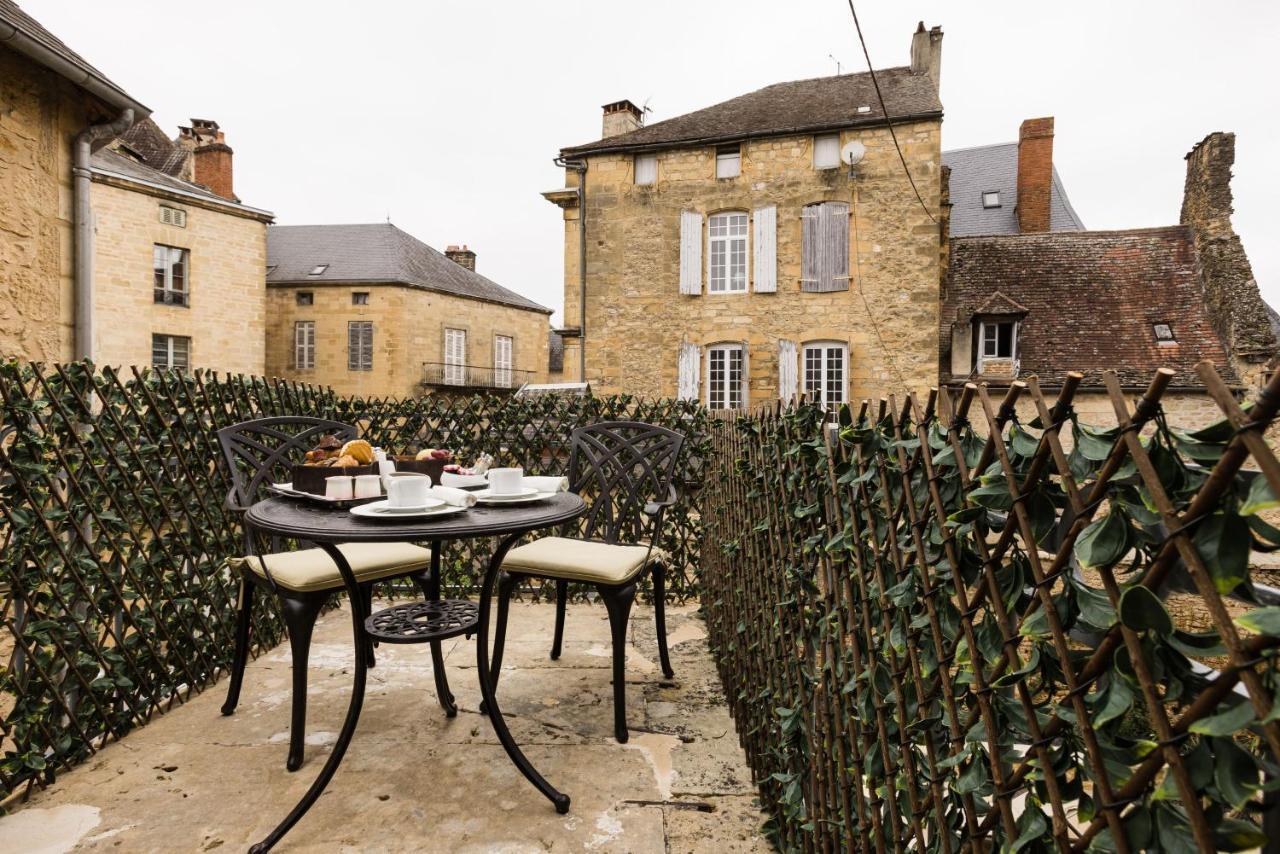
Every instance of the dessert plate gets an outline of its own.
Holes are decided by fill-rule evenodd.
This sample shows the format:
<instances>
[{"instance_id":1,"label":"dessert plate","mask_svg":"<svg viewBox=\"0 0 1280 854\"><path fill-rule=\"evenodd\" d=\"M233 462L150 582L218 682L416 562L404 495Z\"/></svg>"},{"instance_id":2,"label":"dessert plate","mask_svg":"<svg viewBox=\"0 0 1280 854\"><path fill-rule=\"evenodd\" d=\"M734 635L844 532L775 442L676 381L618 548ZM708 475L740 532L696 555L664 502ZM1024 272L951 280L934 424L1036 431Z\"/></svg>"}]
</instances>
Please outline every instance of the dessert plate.
<instances>
[{"instance_id":1,"label":"dessert plate","mask_svg":"<svg viewBox=\"0 0 1280 854\"><path fill-rule=\"evenodd\" d=\"M405 520L431 518L450 515L464 511L468 508L452 505L436 500L433 505L422 508L389 508L386 501L380 501L353 507L348 511L353 515L365 518L372 518L386 520Z\"/></svg>"},{"instance_id":2,"label":"dessert plate","mask_svg":"<svg viewBox=\"0 0 1280 854\"><path fill-rule=\"evenodd\" d=\"M475 493L478 503L492 505L522 504L542 500L556 494L551 492L540 492L533 488L523 488L520 493L494 495L487 489L479 491Z\"/></svg>"}]
</instances>

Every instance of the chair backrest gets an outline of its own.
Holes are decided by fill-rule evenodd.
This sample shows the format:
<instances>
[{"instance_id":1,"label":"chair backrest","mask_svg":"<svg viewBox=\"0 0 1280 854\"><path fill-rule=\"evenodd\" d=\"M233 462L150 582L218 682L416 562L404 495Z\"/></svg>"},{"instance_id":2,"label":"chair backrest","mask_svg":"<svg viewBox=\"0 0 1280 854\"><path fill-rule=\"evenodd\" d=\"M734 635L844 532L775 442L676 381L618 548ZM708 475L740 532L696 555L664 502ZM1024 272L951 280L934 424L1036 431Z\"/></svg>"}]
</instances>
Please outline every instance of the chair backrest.
<instances>
[{"instance_id":1,"label":"chair backrest","mask_svg":"<svg viewBox=\"0 0 1280 854\"><path fill-rule=\"evenodd\" d=\"M344 442L357 437L357 428L350 424L303 416L280 416L242 422L220 429L217 436L230 472L232 486L228 496L229 504L234 497L233 507L246 508L264 495L266 484L288 481L292 475L292 466L301 463L306 452L312 449L323 437L332 436Z\"/></svg>"},{"instance_id":2,"label":"chair backrest","mask_svg":"<svg viewBox=\"0 0 1280 854\"><path fill-rule=\"evenodd\" d=\"M588 509L581 521L580 536L609 543L652 542L661 513L646 513L646 506L653 502L666 502L672 493L676 461L685 439L682 433L642 422L610 421L577 428L572 431L569 479L571 490L588 501Z\"/></svg>"}]
</instances>

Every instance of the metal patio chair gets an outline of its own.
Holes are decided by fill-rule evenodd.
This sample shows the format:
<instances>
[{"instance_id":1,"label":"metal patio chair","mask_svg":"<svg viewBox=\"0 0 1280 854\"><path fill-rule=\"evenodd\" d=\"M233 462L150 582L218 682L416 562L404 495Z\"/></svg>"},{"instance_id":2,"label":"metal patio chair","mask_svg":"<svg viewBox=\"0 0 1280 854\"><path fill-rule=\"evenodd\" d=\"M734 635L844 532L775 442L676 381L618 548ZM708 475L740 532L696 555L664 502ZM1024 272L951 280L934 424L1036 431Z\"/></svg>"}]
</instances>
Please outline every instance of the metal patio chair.
<instances>
[{"instance_id":1,"label":"metal patio chair","mask_svg":"<svg viewBox=\"0 0 1280 854\"><path fill-rule=\"evenodd\" d=\"M662 672L668 678L674 677L667 648L664 607L666 556L654 546L665 512L678 499L674 483L675 462L685 438L680 432L645 423L614 421L574 429L571 435L570 490L582 496L590 505L576 536L545 537L511 550L505 558L499 584L492 673L495 688L500 673L510 596L520 581L527 577L555 580L557 588L556 620L551 659L558 659L561 652L568 584L585 583L595 586L607 610L611 628L615 735L620 744L629 740L625 711L625 635L639 577L648 569L652 575L658 646Z\"/></svg>"},{"instance_id":2,"label":"metal patio chair","mask_svg":"<svg viewBox=\"0 0 1280 854\"><path fill-rule=\"evenodd\" d=\"M268 553L260 552L247 526L244 533L244 555L229 562L240 575L235 646L227 697L221 714L232 715L238 703L249 650L253 598L257 587L277 595L290 640L292 659L292 709L287 767L292 772L301 766L304 753L308 657L314 622L335 593L344 590L344 582L332 559L318 547L281 552L279 541L271 541ZM256 501L265 496L268 484L290 480L291 467L325 435L345 441L356 438L357 430L353 425L309 417L283 416L242 422L219 430L217 434L233 482L226 498L227 507L241 516ZM354 543L338 546L352 568L364 594L361 601L352 603L366 618L370 615L372 586L375 581L411 575L429 600L440 599L440 549L428 549L405 543ZM431 649L437 696L448 717L458 713L447 683L440 642L432 642ZM371 647L368 665L373 664Z\"/></svg>"}]
</instances>

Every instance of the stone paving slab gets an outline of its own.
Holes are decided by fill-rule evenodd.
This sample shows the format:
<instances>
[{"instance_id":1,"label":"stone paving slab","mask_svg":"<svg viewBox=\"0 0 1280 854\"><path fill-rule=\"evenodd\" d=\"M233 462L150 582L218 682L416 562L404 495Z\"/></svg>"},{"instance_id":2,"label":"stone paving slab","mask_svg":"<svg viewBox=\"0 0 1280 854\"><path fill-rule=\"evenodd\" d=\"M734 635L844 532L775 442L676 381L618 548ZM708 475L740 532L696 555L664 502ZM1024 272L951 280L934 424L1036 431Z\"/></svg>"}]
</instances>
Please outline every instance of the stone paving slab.
<instances>
[{"instance_id":1,"label":"stone paving slab","mask_svg":"<svg viewBox=\"0 0 1280 854\"><path fill-rule=\"evenodd\" d=\"M460 715L448 720L437 703L427 648L380 646L357 734L334 781L316 805L275 850L362 852L763 852L771 849L758 832L763 820L694 605L668 609L668 627L676 678L668 681L660 674L651 608L636 606L628 652L628 716L633 738L626 746L613 741L608 622L602 605L571 605L562 658L549 660L553 607L515 603L499 692L512 732L538 770L573 798L570 814L561 817L509 762L479 707L473 643L462 639L445 643L446 665ZM0 852L242 851L269 831L309 786L332 744L350 698L350 616L344 610L324 616L316 628L309 668L307 759L297 774L284 770L289 721L290 659L286 644L249 664L240 707L231 718L219 715L226 681L105 749L0 820Z\"/></svg>"}]
</instances>

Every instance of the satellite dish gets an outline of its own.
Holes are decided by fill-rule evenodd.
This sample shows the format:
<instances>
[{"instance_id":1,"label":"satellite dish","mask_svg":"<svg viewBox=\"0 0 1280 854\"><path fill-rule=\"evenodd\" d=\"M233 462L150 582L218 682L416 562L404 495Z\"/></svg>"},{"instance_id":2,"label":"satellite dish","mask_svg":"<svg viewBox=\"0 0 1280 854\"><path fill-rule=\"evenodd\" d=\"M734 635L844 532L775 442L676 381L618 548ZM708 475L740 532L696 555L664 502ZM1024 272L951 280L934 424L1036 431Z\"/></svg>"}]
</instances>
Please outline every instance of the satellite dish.
<instances>
[{"instance_id":1,"label":"satellite dish","mask_svg":"<svg viewBox=\"0 0 1280 854\"><path fill-rule=\"evenodd\" d=\"M841 158L844 163L851 167L855 166L864 158L866 151L865 146L860 142L855 140L844 145L841 151Z\"/></svg>"}]
</instances>

